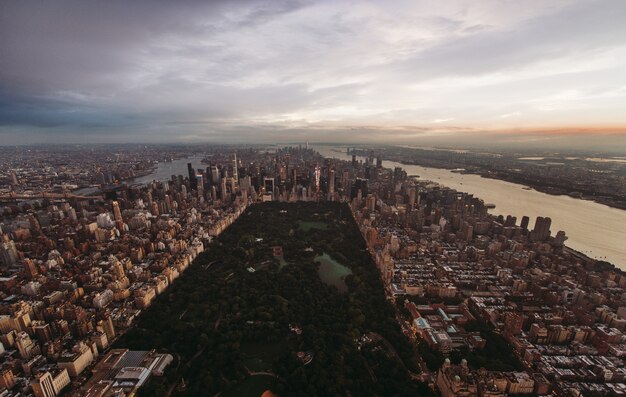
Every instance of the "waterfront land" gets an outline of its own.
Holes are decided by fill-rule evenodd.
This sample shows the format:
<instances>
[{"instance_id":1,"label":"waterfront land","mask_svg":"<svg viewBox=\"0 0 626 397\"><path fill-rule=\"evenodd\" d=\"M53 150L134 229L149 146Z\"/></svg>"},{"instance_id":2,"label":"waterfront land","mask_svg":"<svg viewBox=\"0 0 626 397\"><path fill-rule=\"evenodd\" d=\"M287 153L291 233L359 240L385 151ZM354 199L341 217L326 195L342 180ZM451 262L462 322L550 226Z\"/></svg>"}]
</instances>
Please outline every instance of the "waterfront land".
<instances>
[{"instance_id":1,"label":"waterfront land","mask_svg":"<svg viewBox=\"0 0 626 397\"><path fill-rule=\"evenodd\" d=\"M359 155L369 156L374 152L386 160L396 161L403 164L454 170L461 173L476 174L486 178L498 179L527 186L542 192L555 195L568 195L575 198L590 200L615 208L626 209L626 164L621 158L607 157L595 153L513 152L500 151L496 152L483 152L463 150L448 150L427 148L384 146L373 148L361 148L353 152Z\"/></svg>"},{"instance_id":2,"label":"waterfront land","mask_svg":"<svg viewBox=\"0 0 626 397\"><path fill-rule=\"evenodd\" d=\"M259 395L267 388L280 395L412 395L428 393L425 386L411 380L419 373L414 348L400 331L393 307L387 300L379 275L347 205L336 203L274 203L254 204L202 254L177 282L141 315L135 328L121 338L117 345L134 349L155 348L172 353L178 359L163 379L155 379L141 391L141 395L210 395L220 392L224 395Z\"/></svg>"},{"instance_id":3,"label":"waterfront land","mask_svg":"<svg viewBox=\"0 0 626 397\"><path fill-rule=\"evenodd\" d=\"M257 396L268 389L280 395L426 395L426 384L446 395L457 376L469 387L509 392L523 385L538 395L570 395L568 390L585 390L613 396L623 386L626 273L572 250L564 230L596 238L597 247L621 249L623 211L569 197L551 196L495 179L366 158L353 159L345 150L331 149L329 159L302 145L269 151L234 147L232 153L212 148L189 158L163 163L147 178L103 187L103 196L48 196L59 182L92 178L94 172L58 165L9 168L5 190L13 192L0 207L3 341L6 379L16 379L13 390L42 387L52 376L58 391L74 396L119 394ZM109 164L103 151L93 153L92 165L101 159L115 180L122 180L128 152ZM135 372L147 383L126 381ZM136 159L146 158L151 151L139 150ZM497 213L493 213L487 203L497 203Z\"/></svg>"}]
</instances>

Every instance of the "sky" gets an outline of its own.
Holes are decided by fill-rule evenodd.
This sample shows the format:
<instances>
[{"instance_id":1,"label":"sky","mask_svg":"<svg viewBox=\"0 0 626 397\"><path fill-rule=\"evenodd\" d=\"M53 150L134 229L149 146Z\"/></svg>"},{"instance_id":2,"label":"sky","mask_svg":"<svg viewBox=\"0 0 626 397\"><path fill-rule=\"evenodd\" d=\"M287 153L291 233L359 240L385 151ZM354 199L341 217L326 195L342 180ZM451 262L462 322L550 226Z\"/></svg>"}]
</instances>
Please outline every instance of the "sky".
<instances>
[{"instance_id":1,"label":"sky","mask_svg":"<svg viewBox=\"0 0 626 397\"><path fill-rule=\"evenodd\" d=\"M56 1L4 0L0 2L0 144L119 142L250 142L313 141L400 143L448 142L460 144L507 142L524 144L576 142L582 145L621 145L626 153L626 1L534 0L516 1L336 1Z\"/></svg>"}]
</instances>

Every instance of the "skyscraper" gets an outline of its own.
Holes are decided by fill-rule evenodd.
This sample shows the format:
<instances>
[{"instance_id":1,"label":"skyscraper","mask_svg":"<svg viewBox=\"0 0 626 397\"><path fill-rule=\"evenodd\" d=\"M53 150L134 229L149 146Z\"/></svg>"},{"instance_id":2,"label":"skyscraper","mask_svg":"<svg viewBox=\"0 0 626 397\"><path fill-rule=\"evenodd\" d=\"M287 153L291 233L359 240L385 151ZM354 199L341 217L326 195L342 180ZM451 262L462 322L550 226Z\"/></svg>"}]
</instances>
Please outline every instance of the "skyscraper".
<instances>
[{"instance_id":1,"label":"skyscraper","mask_svg":"<svg viewBox=\"0 0 626 397\"><path fill-rule=\"evenodd\" d=\"M320 185L320 181L321 173L320 168L318 164L315 165L314 174L314 185L316 192L319 192Z\"/></svg>"},{"instance_id":2,"label":"skyscraper","mask_svg":"<svg viewBox=\"0 0 626 397\"><path fill-rule=\"evenodd\" d=\"M203 176L202 174L197 174L195 180L196 178L196 185L199 197L200 196L204 195L203 194L204 185Z\"/></svg>"},{"instance_id":3,"label":"skyscraper","mask_svg":"<svg viewBox=\"0 0 626 397\"><path fill-rule=\"evenodd\" d=\"M57 395L53 384L53 378L50 372L46 371L37 375L37 377L32 381L31 386L36 397L54 397Z\"/></svg>"},{"instance_id":4,"label":"skyscraper","mask_svg":"<svg viewBox=\"0 0 626 397\"><path fill-rule=\"evenodd\" d=\"M270 177L264 177L263 181L263 185L266 193L272 193L273 195L274 187L274 178Z\"/></svg>"},{"instance_id":5,"label":"skyscraper","mask_svg":"<svg viewBox=\"0 0 626 397\"><path fill-rule=\"evenodd\" d=\"M0 262L8 267L16 264L19 257L14 241L9 239L7 234L4 239L0 244Z\"/></svg>"},{"instance_id":6,"label":"skyscraper","mask_svg":"<svg viewBox=\"0 0 626 397\"><path fill-rule=\"evenodd\" d=\"M535 226L532 231L530 236L533 241L543 241L547 240L550 236L551 217L542 217L540 216L536 218Z\"/></svg>"},{"instance_id":7,"label":"skyscraper","mask_svg":"<svg viewBox=\"0 0 626 397\"><path fill-rule=\"evenodd\" d=\"M213 165L209 168L211 168L211 183L214 185L218 185L220 182L220 173L218 167L215 165Z\"/></svg>"},{"instance_id":8,"label":"skyscraper","mask_svg":"<svg viewBox=\"0 0 626 397\"><path fill-rule=\"evenodd\" d=\"M232 160L233 166L233 176L234 184L237 185L238 185L239 180L238 177L238 168L237 157L236 152L233 156L233 162Z\"/></svg>"},{"instance_id":9,"label":"skyscraper","mask_svg":"<svg viewBox=\"0 0 626 397\"><path fill-rule=\"evenodd\" d=\"M223 178L221 182L221 189L220 187L221 199L226 201L227 195L226 178Z\"/></svg>"},{"instance_id":10,"label":"skyscraper","mask_svg":"<svg viewBox=\"0 0 626 397\"><path fill-rule=\"evenodd\" d=\"M416 191L415 187L411 187L409 190L408 199L409 200L408 204L410 208L413 208L415 204L416 196Z\"/></svg>"},{"instance_id":11,"label":"skyscraper","mask_svg":"<svg viewBox=\"0 0 626 397\"><path fill-rule=\"evenodd\" d=\"M112 207L115 221L118 222L124 221L123 220L121 212L118 201L113 201L112 203Z\"/></svg>"},{"instance_id":12,"label":"skyscraper","mask_svg":"<svg viewBox=\"0 0 626 397\"><path fill-rule=\"evenodd\" d=\"M17 186L19 183L18 179L17 178L16 172L12 170L10 174L11 176L11 183L13 186Z\"/></svg>"},{"instance_id":13,"label":"skyscraper","mask_svg":"<svg viewBox=\"0 0 626 397\"><path fill-rule=\"evenodd\" d=\"M351 199L358 198L356 197L363 196L367 196L368 192L367 185L367 180L362 178L357 178L354 183L351 190Z\"/></svg>"},{"instance_id":14,"label":"skyscraper","mask_svg":"<svg viewBox=\"0 0 626 397\"><path fill-rule=\"evenodd\" d=\"M187 164L188 168L188 173L190 186L192 190L198 189L197 188L196 173L192 165L192 163L189 163Z\"/></svg>"},{"instance_id":15,"label":"skyscraper","mask_svg":"<svg viewBox=\"0 0 626 397\"><path fill-rule=\"evenodd\" d=\"M527 216L523 216L521 222L520 226L522 229L527 230L529 223L529 217Z\"/></svg>"}]
</instances>

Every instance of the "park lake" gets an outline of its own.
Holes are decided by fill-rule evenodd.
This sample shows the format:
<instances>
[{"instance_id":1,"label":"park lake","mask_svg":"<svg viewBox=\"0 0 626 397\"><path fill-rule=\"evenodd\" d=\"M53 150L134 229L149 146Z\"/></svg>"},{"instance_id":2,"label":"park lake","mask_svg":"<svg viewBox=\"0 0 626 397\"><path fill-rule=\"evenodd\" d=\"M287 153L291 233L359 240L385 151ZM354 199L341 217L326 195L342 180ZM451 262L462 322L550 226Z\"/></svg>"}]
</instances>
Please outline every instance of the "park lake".
<instances>
[{"instance_id":1,"label":"park lake","mask_svg":"<svg viewBox=\"0 0 626 397\"><path fill-rule=\"evenodd\" d=\"M352 274L351 269L338 262L326 253L324 253L315 257L315 261L319 263L318 273L321 280L328 285L334 285L342 293L347 292L347 286L345 282L345 276Z\"/></svg>"},{"instance_id":2,"label":"park lake","mask_svg":"<svg viewBox=\"0 0 626 397\"><path fill-rule=\"evenodd\" d=\"M313 229L323 230L327 230L329 225L325 222L321 221L299 221L299 228L306 232L307 232Z\"/></svg>"}]
</instances>

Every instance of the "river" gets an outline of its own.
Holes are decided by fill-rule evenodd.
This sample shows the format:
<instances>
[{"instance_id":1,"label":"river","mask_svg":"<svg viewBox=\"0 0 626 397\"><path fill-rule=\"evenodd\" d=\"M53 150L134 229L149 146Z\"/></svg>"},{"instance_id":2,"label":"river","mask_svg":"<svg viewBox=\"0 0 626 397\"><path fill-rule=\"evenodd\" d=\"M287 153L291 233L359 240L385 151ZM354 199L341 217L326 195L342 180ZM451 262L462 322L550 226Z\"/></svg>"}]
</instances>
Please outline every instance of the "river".
<instances>
[{"instance_id":1,"label":"river","mask_svg":"<svg viewBox=\"0 0 626 397\"><path fill-rule=\"evenodd\" d=\"M202 164L201 160L205 157L201 156L193 157L178 159L168 162L160 162L152 173L147 175L134 178L124 181L124 183L133 184L146 184L151 182L154 180L160 181L171 180L171 175L179 175L188 176L187 164L192 162L192 166L196 169L206 168L208 164Z\"/></svg>"},{"instance_id":2,"label":"river","mask_svg":"<svg viewBox=\"0 0 626 397\"><path fill-rule=\"evenodd\" d=\"M130 185L137 184L147 184L153 181L162 181L171 180L171 175L179 175L188 176L187 164L191 162L194 169L206 168L208 165L200 163L204 156L196 156L192 157L177 159L170 162L162 162L158 163L155 169L149 174L129 179L123 181L123 183ZM95 186L89 186L78 189L72 191L72 193L82 195L88 195L97 193L99 191L99 187Z\"/></svg>"},{"instance_id":3,"label":"river","mask_svg":"<svg viewBox=\"0 0 626 397\"><path fill-rule=\"evenodd\" d=\"M516 216L519 223L523 215L531 217L530 228L537 216L549 216L552 220L552 235L561 230L565 231L568 238L566 245L591 257L611 262L622 270L626 270L626 211L610 207L590 201L577 199L566 196L555 196L533 190L524 189L525 186L495 179L485 178L479 175L454 173L449 170L410 165L384 160L382 165L387 168L401 167L410 175L418 175L420 179L433 181L447 187L472 194L488 203L495 204L496 208L490 211L494 214L511 215ZM346 154L346 147L317 146L313 147L324 156L351 161L351 155Z\"/></svg>"}]
</instances>

